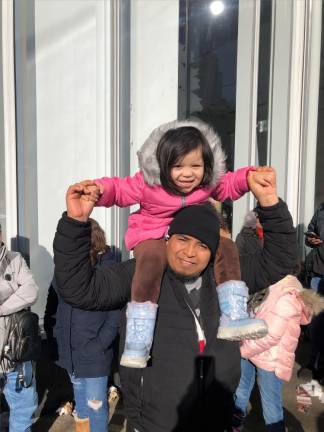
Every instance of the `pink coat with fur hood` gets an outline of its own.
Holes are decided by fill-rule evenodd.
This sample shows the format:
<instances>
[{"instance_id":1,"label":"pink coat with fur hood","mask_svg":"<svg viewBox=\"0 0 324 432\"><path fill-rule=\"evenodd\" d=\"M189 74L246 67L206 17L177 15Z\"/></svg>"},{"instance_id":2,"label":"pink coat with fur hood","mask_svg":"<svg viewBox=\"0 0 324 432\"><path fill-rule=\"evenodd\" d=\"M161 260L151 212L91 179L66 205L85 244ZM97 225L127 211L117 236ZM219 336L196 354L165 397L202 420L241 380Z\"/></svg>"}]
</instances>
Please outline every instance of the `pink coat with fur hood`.
<instances>
[{"instance_id":1,"label":"pink coat with fur hood","mask_svg":"<svg viewBox=\"0 0 324 432\"><path fill-rule=\"evenodd\" d=\"M227 199L236 200L249 190L247 182L247 173L254 168L248 167L232 172L225 173L225 155L222 149L220 138L209 125L199 121L175 121L163 125L157 128L152 132L139 151L138 155L140 171L132 177L121 178L117 177L104 177L95 181L103 186L104 191L96 205L108 207L115 205L123 207L139 204L141 208L129 216L129 222L125 237L125 244L128 249L132 249L138 244L145 240L163 238L175 212L185 206L206 202L210 196L222 202ZM206 187L202 187L185 196L174 195L165 191L160 183L160 172L157 160L155 155L157 146L162 136L168 130L183 126L192 126L198 128L206 138L214 155L214 170L212 183Z\"/></svg>"},{"instance_id":2,"label":"pink coat with fur hood","mask_svg":"<svg viewBox=\"0 0 324 432\"><path fill-rule=\"evenodd\" d=\"M311 320L312 310L308 304L311 300L312 296L311 290L304 290L296 277L289 275L270 287L268 296L261 304L255 316L266 321L268 328L268 333L265 337L255 340L245 340L241 345L241 353L242 357L248 359L258 367L268 371L274 372L277 377L288 382L291 378L295 357L295 353L300 333L300 325L308 324ZM305 303L305 298L307 299L307 307Z\"/></svg>"}]
</instances>

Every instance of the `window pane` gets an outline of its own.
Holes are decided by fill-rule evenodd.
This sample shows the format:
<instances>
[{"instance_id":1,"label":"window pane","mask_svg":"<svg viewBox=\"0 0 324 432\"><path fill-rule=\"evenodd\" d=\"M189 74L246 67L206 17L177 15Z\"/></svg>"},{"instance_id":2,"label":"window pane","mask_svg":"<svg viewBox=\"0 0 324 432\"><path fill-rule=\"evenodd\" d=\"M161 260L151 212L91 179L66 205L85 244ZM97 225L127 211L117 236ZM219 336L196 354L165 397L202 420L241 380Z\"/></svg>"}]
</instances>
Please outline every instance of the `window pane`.
<instances>
[{"instance_id":1,"label":"window pane","mask_svg":"<svg viewBox=\"0 0 324 432\"><path fill-rule=\"evenodd\" d=\"M257 147L256 164L261 166L268 164L269 153L268 148L268 133L269 89L270 68L271 50L271 16L272 0L263 0L260 5L261 9L260 14L260 26L259 49L258 87L257 126Z\"/></svg>"},{"instance_id":2,"label":"window pane","mask_svg":"<svg viewBox=\"0 0 324 432\"><path fill-rule=\"evenodd\" d=\"M322 31L321 40L321 58L320 71L319 94L318 117L317 142L316 168L315 187L315 208L317 208L320 203L324 202L324 171L323 167L324 155L324 124L323 120L324 110L324 35ZM324 24L324 8L322 8L322 29Z\"/></svg>"},{"instance_id":3,"label":"window pane","mask_svg":"<svg viewBox=\"0 0 324 432\"><path fill-rule=\"evenodd\" d=\"M0 65L0 135L1 133L0 140L0 186L1 184L0 191L0 222L2 229L3 236L5 236L6 224L5 225L6 217L6 206L5 183L5 157L4 138L3 133L4 135L3 118L3 92L2 61L2 41L1 39L0 48L0 60L1 64ZM2 34L2 9L0 4L0 34Z\"/></svg>"},{"instance_id":4,"label":"window pane","mask_svg":"<svg viewBox=\"0 0 324 432\"><path fill-rule=\"evenodd\" d=\"M212 13L210 7L211 2L206 0L198 1L180 0L179 39L179 118L197 117L210 124L221 136L223 147L227 155L227 169L232 170L234 166L234 148L236 100L237 37L238 33L238 0L224 0L225 10L217 16ZM232 203L223 205L223 210L229 220L231 213Z\"/></svg>"}]
</instances>

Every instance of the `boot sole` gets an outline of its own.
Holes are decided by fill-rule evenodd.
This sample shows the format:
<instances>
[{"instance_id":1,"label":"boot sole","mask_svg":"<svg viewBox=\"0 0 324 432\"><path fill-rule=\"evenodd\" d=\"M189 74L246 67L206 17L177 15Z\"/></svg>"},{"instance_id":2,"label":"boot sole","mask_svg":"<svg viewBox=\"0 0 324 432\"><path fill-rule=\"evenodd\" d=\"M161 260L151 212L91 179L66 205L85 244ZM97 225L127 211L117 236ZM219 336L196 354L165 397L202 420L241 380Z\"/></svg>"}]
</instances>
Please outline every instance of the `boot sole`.
<instances>
[{"instance_id":1,"label":"boot sole","mask_svg":"<svg viewBox=\"0 0 324 432\"><path fill-rule=\"evenodd\" d=\"M120 365L125 367L132 368L146 368L148 359L141 358L129 356L122 356L120 361Z\"/></svg>"},{"instance_id":2,"label":"boot sole","mask_svg":"<svg viewBox=\"0 0 324 432\"><path fill-rule=\"evenodd\" d=\"M217 337L220 339L224 339L234 341L240 341L246 339L258 339L264 337L268 333L268 329L262 324L255 324L255 323L248 326L241 327L219 327Z\"/></svg>"}]
</instances>

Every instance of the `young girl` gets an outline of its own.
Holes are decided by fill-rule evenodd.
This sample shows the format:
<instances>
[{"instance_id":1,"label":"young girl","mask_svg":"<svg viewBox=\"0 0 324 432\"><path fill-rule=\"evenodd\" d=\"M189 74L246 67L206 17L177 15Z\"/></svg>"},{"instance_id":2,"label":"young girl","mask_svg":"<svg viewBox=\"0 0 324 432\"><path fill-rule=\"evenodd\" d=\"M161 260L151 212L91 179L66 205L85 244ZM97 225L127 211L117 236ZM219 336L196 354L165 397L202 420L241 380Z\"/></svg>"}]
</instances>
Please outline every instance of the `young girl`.
<instances>
[{"instance_id":1,"label":"young girl","mask_svg":"<svg viewBox=\"0 0 324 432\"><path fill-rule=\"evenodd\" d=\"M303 289L297 278L293 276L287 276L270 287L264 300L255 311L257 317L265 320L268 326L268 334L264 337L257 340L244 340L241 345L241 379L235 395L236 413L233 420L233 432L243 431L243 422L252 390L254 386L256 372L258 377L258 384L261 396L262 408L267 431L276 432L285 432L282 397L282 387L284 381L289 381L291 377L295 358L295 353L300 333L300 325L309 324L312 313L317 313L323 309L324 300L311 290Z\"/></svg>"},{"instance_id":2,"label":"young girl","mask_svg":"<svg viewBox=\"0 0 324 432\"><path fill-rule=\"evenodd\" d=\"M136 269L132 284L132 300L127 307L127 323L126 348L121 359L122 366L145 368L152 343L161 280L166 264L164 236L175 212L184 206L201 203L212 197L222 201L226 199L236 200L249 190L247 177L253 175L259 183L271 182L271 170L258 172L251 167L244 168L225 174L225 158L220 139L210 126L198 121L175 121L161 126L153 131L138 153L140 171L132 177L120 178L103 178L95 181L100 188L101 196L96 205L108 207L116 205L124 207L140 203L140 209L129 216L129 228L125 235L125 243L127 248L134 251L136 262ZM266 333L266 328L263 322L255 321L251 327L252 320L248 319L234 329L233 339L242 338L236 335ZM245 300L248 295L248 288L241 284L237 287L231 286L231 300L235 295ZM238 318L247 318L247 316L234 315Z\"/></svg>"}]
</instances>

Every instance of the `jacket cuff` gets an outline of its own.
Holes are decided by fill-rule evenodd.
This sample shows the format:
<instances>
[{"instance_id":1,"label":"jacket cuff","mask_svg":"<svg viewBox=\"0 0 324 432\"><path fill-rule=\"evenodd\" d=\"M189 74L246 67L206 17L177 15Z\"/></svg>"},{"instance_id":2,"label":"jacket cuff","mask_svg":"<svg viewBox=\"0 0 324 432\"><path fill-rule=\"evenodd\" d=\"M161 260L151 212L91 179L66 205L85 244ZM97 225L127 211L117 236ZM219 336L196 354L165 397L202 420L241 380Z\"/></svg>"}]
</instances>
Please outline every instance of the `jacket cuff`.
<instances>
[{"instance_id":1,"label":"jacket cuff","mask_svg":"<svg viewBox=\"0 0 324 432\"><path fill-rule=\"evenodd\" d=\"M275 210L279 208L283 208L288 206L286 204L279 196L279 201L275 204L271 206L261 206L259 202L258 201L256 208L255 206L255 211L259 212L266 212Z\"/></svg>"},{"instance_id":2,"label":"jacket cuff","mask_svg":"<svg viewBox=\"0 0 324 432\"><path fill-rule=\"evenodd\" d=\"M235 171L236 174L237 172L237 178L239 189L241 192L246 193L250 191L250 190L247 179L248 175L250 171L255 171L255 167L251 166L246 167L240 168Z\"/></svg>"},{"instance_id":3,"label":"jacket cuff","mask_svg":"<svg viewBox=\"0 0 324 432\"><path fill-rule=\"evenodd\" d=\"M97 185L97 186L101 186L103 188L103 192L96 203L95 202L95 207L102 207L102 206L106 207L110 207L112 204L110 203L112 194L113 194L112 188L113 186L112 180L108 181L111 179L106 178L102 178L100 179L96 179L94 180Z\"/></svg>"},{"instance_id":4,"label":"jacket cuff","mask_svg":"<svg viewBox=\"0 0 324 432\"><path fill-rule=\"evenodd\" d=\"M276 218L280 218L289 216L290 217L291 217L286 203L280 198L279 197L279 201L275 205L262 207L259 203L257 205L254 210L257 212L259 218L261 223L270 219Z\"/></svg>"},{"instance_id":5,"label":"jacket cuff","mask_svg":"<svg viewBox=\"0 0 324 432\"><path fill-rule=\"evenodd\" d=\"M70 238L78 238L85 235L88 236L91 232L91 228L90 221L83 222L68 216L66 211L62 214L62 218L59 220L57 230L59 232L64 233L64 235Z\"/></svg>"}]
</instances>

